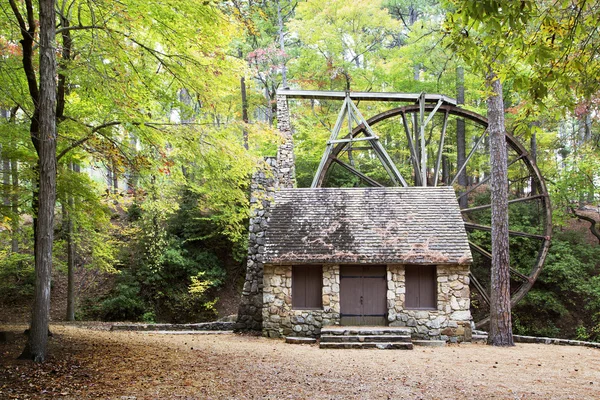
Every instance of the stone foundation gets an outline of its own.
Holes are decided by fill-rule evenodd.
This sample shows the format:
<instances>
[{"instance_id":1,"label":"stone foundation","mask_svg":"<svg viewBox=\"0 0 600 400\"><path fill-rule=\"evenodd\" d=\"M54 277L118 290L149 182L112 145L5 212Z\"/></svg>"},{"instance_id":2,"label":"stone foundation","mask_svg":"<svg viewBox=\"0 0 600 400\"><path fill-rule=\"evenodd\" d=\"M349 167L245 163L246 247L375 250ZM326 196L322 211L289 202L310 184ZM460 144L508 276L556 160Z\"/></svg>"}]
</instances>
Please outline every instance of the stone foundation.
<instances>
[{"instance_id":1,"label":"stone foundation","mask_svg":"<svg viewBox=\"0 0 600 400\"><path fill-rule=\"evenodd\" d=\"M388 322L389 326L410 327L414 339L432 339L456 342L471 340L471 325L469 279L468 275L469 267L465 265L441 265L437 267L437 310L408 310L404 309L405 297L404 265L387 265L387 288ZM323 326L340 324L340 281L338 265L323 265L323 285L322 296L323 308L319 310L293 310L292 305L292 267L265 265L264 270L263 298L264 306L262 311L263 327L263 336L278 337L290 335L312 337L318 336Z\"/></svg>"},{"instance_id":2,"label":"stone foundation","mask_svg":"<svg viewBox=\"0 0 600 400\"><path fill-rule=\"evenodd\" d=\"M404 266L388 266L388 322L390 326L411 327L413 338L447 340L453 342L471 340L470 313L469 266L460 265L438 265L437 270L437 310L406 310L404 306L405 296Z\"/></svg>"},{"instance_id":3,"label":"stone foundation","mask_svg":"<svg viewBox=\"0 0 600 400\"><path fill-rule=\"evenodd\" d=\"M264 304L262 316L263 320L263 335L269 337L279 337L292 335L296 336L313 337L320 335L321 327L339 324L340 317L339 288L339 267L335 265L323 265L323 280L322 309L316 310L296 310L292 308L291 288L292 284L292 266L279 266L265 265L264 270L263 300Z\"/></svg>"}]
</instances>

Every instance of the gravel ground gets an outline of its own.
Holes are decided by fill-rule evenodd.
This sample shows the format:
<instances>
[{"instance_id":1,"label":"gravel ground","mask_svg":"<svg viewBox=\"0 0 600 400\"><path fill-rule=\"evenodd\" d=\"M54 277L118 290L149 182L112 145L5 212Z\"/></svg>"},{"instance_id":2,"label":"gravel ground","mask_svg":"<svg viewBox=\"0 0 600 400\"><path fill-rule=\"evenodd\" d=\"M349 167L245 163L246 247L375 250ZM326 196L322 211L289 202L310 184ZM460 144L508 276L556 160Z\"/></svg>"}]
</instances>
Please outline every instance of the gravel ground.
<instances>
[{"instance_id":1,"label":"gravel ground","mask_svg":"<svg viewBox=\"0 0 600 400\"><path fill-rule=\"evenodd\" d=\"M520 344L512 348L494 348L479 344L452 345L442 348L416 348L412 351L395 350L321 350L315 345L290 345L278 340L236 335L165 335L135 332L112 332L72 326L53 325L49 360L41 365L15 360L25 342L21 333L10 343L0 343L0 399L22 398L107 399L434 399L600 399L600 350L580 347L527 344ZM0 329L22 332L25 326L5 326Z\"/></svg>"}]
</instances>

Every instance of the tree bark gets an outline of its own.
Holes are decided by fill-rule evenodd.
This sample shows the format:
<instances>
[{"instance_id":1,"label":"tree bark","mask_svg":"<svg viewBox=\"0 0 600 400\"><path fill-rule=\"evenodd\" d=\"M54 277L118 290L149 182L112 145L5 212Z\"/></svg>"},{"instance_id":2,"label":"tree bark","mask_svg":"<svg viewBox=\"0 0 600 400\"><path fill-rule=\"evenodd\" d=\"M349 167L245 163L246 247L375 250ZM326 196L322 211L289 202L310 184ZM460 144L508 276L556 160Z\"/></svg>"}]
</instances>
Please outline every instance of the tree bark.
<instances>
[{"instance_id":1,"label":"tree bark","mask_svg":"<svg viewBox=\"0 0 600 400\"><path fill-rule=\"evenodd\" d=\"M39 75L40 79L39 96L36 106L38 113L38 121L32 120L32 125L39 123L38 129L31 129L32 141L38 153L39 182L37 219L35 230L35 244L34 249L36 278L35 291L30 332L26 346L19 358L32 360L36 362L42 362L46 359L50 304L50 285L51 279L54 211L56 194L56 86L55 21L55 0L39 0L39 7ZM31 2L27 1L28 10L31 6Z\"/></svg>"},{"instance_id":2,"label":"tree bark","mask_svg":"<svg viewBox=\"0 0 600 400\"><path fill-rule=\"evenodd\" d=\"M243 75L240 79L241 94L242 104L242 119L245 124L249 124L248 111L248 105L246 87L245 78ZM248 131L244 125L244 127L242 132L243 136L243 145L246 150L250 149L249 148L248 137Z\"/></svg>"},{"instance_id":3,"label":"tree bark","mask_svg":"<svg viewBox=\"0 0 600 400\"><path fill-rule=\"evenodd\" d=\"M75 276L76 256L74 238L74 226L72 212L74 208L74 199L71 194L67 194L67 206L64 213L65 223L65 229L67 244L67 275L68 279L67 284L67 304L66 317L67 321L75 321ZM75 171L74 164L69 162L69 169L73 172Z\"/></svg>"},{"instance_id":4,"label":"tree bark","mask_svg":"<svg viewBox=\"0 0 600 400\"><path fill-rule=\"evenodd\" d=\"M531 156L534 162L537 162L537 140L535 131L532 135L530 140ZM537 188L535 179L532 177L530 182L531 188L531 194L532 196L537 195ZM539 123L535 124L539 126Z\"/></svg>"},{"instance_id":5,"label":"tree bark","mask_svg":"<svg viewBox=\"0 0 600 400\"><path fill-rule=\"evenodd\" d=\"M14 157L11 163L12 188L11 193L11 210L12 214L11 227L11 251L15 253L19 252L19 238L20 224L19 201L19 181L18 162Z\"/></svg>"},{"instance_id":6,"label":"tree bark","mask_svg":"<svg viewBox=\"0 0 600 400\"><path fill-rule=\"evenodd\" d=\"M488 113L488 128L490 140L491 188L491 205L492 219L491 223L492 245L491 288L490 323L490 331L488 337L488 344L496 346L514 346L512 331L510 295L509 254L508 209L507 145L506 146L502 84L495 74L490 72L487 82L493 94L487 99Z\"/></svg>"},{"instance_id":7,"label":"tree bark","mask_svg":"<svg viewBox=\"0 0 600 400\"><path fill-rule=\"evenodd\" d=\"M466 148L465 125L465 120L462 118L457 118L456 122L457 138L457 168L460 168L464 163L466 159ZM464 71L463 67L458 67L456 71L456 81L457 103L459 106L465 103L464 79ZM461 188L467 188L468 182L466 168L459 174L457 181ZM459 198L459 205L461 209L468 207L468 199L466 195ZM463 193L459 190L459 194Z\"/></svg>"},{"instance_id":8,"label":"tree bark","mask_svg":"<svg viewBox=\"0 0 600 400\"><path fill-rule=\"evenodd\" d=\"M4 206L8 209L10 205L10 188L11 190L10 180L11 172L9 156L3 147L2 152L3 186L3 200Z\"/></svg>"},{"instance_id":9,"label":"tree bark","mask_svg":"<svg viewBox=\"0 0 600 400\"><path fill-rule=\"evenodd\" d=\"M280 49L282 54L282 57L285 53L285 42L284 33L283 29L284 27L282 15L282 9L280 0L277 0L277 5L278 27L278 31ZM287 75L286 66L284 61L282 58L282 63L281 67L282 71L282 88L288 88L287 81Z\"/></svg>"},{"instance_id":10,"label":"tree bark","mask_svg":"<svg viewBox=\"0 0 600 400\"><path fill-rule=\"evenodd\" d=\"M243 145L246 150L250 149L249 148L248 137L248 131L246 126L249 122L248 111L248 107L247 92L246 87L245 76L240 76L240 83L242 106L242 119L245 125L242 130L243 138ZM241 49L238 49L238 55L240 59L244 57Z\"/></svg>"}]
</instances>

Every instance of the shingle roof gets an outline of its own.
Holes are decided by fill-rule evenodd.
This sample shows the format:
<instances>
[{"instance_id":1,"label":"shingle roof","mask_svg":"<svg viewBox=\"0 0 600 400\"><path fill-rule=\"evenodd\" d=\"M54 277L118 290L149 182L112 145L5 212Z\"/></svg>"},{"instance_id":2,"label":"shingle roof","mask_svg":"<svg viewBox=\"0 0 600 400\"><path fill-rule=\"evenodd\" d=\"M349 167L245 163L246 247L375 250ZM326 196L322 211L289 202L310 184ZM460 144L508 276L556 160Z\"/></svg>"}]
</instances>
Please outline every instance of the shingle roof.
<instances>
[{"instance_id":1,"label":"shingle roof","mask_svg":"<svg viewBox=\"0 0 600 400\"><path fill-rule=\"evenodd\" d=\"M454 190L450 187L417 187L395 188L341 188L285 189L276 192L265 236L264 262L275 264L316 263L400 263L437 264L470 263L472 259L463 222Z\"/></svg>"}]
</instances>

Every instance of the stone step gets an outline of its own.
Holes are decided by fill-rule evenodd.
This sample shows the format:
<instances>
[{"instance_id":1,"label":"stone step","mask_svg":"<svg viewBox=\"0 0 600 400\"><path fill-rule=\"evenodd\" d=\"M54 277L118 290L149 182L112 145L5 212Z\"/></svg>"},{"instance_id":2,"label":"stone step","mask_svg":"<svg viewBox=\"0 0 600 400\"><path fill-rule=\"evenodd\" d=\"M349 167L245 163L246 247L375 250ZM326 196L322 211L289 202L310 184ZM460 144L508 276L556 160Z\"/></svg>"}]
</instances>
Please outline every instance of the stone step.
<instances>
[{"instance_id":1,"label":"stone step","mask_svg":"<svg viewBox=\"0 0 600 400\"><path fill-rule=\"evenodd\" d=\"M442 347L446 346L446 341L442 340L412 340L413 345L417 346L434 347Z\"/></svg>"},{"instance_id":2,"label":"stone step","mask_svg":"<svg viewBox=\"0 0 600 400\"><path fill-rule=\"evenodd\" d=\"M473 334L472 337L472 342L487 342L488 335L486 333L485 335L479 334Z\"/></svg>"},{"instance_id":3,"label":"stone step","mask_svg":"<svg viewBox=\"0 0 600 400\"><path fill-rule=\"evenodd\" d=\"M346 343L369 342L392 342L396 343L401 342L411 342L411 335L321 335L320 339L320 343Z\"/></svg>"},{"instance_id":4,"label":"stone step","mask_svg":"<svg viewBox=\"0 0 600 400\"><path fill-rule=\"evenodd\" d=\"M395 342L391 343L387 342L363 342L349 343L321 342L319 346L322 349L382 349L413 350L413 344L404 342Z\"/></svg>"},{"instance_id":5,"label":"stone step","mask_svg":"<svg viewBox=\"0 0 600 400\"><path fill-rule=\"evenodd\" d=\"M289 336L285 338L286 343L295 344L313 344L317 342L317 338L307 337L293 337Z\"/></svg>"},{"instance_id":6,"label":"stone step","mask_svg":"<svg viewBox=\"0 0 600 400\"><path fill-rule=\"evenodd\" d=\"M411 336L411 329L403 327L374 326L326 326L321 329L321 335L352 336L373 336L388 335L395 336L399 335L404 336Z\"/></svg>"}]
</instances>

